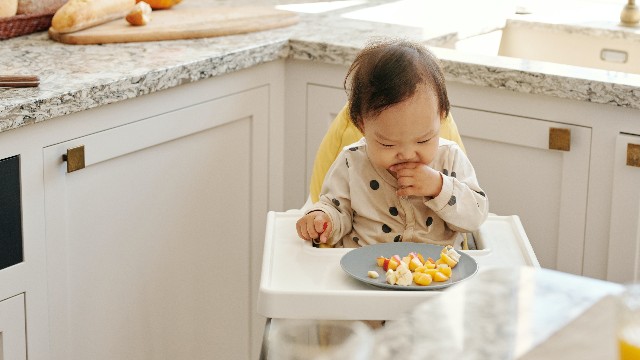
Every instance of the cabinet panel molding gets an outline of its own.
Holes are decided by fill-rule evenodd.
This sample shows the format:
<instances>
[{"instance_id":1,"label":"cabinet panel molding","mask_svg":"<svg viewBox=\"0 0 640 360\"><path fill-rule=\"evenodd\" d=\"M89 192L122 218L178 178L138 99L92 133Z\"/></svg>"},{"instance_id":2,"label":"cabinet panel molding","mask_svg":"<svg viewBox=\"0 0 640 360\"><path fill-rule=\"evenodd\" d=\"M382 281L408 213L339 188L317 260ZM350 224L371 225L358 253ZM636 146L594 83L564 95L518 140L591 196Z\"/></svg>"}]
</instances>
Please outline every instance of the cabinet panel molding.
<instances>
[{"instance_id":1,"label":"cabinet panel molding","mask_svg":"<svg viewBox=\"0 0 640 360\"><path fill-rule=\"evenodd\" d=\"M640 135L620 133L616 139L614 162L614 173L612 194L609 245L607 268L607 280L625 283L630 282L640 281L640 193L639 189L640 181L640 168L628 165L628 155L629 147L640 146Z\"/></svg>"}]
</instances>

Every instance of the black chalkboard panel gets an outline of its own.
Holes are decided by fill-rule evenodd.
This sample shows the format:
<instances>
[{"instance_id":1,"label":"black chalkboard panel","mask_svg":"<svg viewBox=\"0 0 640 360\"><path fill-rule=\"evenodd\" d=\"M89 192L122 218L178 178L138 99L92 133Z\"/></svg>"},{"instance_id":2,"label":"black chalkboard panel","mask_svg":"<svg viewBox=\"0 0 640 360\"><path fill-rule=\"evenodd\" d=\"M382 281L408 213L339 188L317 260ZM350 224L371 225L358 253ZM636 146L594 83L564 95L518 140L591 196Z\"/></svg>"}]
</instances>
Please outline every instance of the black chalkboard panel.
<instances>
[{"instance_id":1,"label":"black chalkboard panel","mask_svg":"<svg viewBox=\"0 0 640 360\"><path fill-rule=\"evenodd\" d=\"M18 155L0 160L0 270L19 263L23 261L22 215L21 208L20 167L20 157Z\"/></svg>"}]
</instances>

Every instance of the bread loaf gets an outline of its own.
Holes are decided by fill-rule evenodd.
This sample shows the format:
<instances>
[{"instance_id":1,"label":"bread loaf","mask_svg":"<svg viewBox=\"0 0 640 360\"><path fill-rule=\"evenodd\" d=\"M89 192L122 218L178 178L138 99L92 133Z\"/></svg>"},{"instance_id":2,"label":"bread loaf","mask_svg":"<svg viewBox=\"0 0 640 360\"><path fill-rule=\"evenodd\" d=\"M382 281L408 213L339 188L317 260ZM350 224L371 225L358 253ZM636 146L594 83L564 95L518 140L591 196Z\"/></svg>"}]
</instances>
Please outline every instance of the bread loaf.
<instances>
[{"instance_id":1,"label":"bread loaf","mask_svg":"<svg viewBox=\"0 0 640 360\"><path fill-rule=\"evenodd\" d=\"M52 22L52 28L59 33L68 33L77 31L120 18L124 18L135 4L135 0L70 0L58 10L53 17Z\"/></svg>"},{"instance_id":2,"label":"bread loaf","mask_svg":"<svg viewBox=\"0 0 640 360\"><path fill-rule=\"evenodd\" d=\"M8 17L16 15L17 7L17 0L0 0L0 17Z\"/></svg>"},{"instance_id":3,"label":"bread loaf","mask_svg":"<svg viewBox=\"0 0 640 360\"><path fill-rule=\"evenodd\" d=\"M17 14L24 14L28 15L37 14L50 14L56 11L68 1L66 0L18 0Z\"/></svg>"}]
</instances>

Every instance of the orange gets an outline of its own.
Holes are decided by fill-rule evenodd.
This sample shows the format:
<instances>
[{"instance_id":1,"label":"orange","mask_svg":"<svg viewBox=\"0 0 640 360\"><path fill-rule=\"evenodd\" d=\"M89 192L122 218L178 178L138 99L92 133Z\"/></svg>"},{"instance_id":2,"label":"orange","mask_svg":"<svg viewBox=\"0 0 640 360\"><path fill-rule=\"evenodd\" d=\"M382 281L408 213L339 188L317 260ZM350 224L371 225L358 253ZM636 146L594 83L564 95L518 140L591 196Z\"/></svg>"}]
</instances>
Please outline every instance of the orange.
<instances>
[{"instance_id":1,"label":"orange","mask_svg":"<svg viewBox=\"0 0 640 360\"><path fill-rule=\"evenodd\" d=\"M136 3L143 1L147 3L151 6L151 8L155 10L160 9L167 9L181 2L183 0L136 0Z\"/></svg>"}]
</instances>

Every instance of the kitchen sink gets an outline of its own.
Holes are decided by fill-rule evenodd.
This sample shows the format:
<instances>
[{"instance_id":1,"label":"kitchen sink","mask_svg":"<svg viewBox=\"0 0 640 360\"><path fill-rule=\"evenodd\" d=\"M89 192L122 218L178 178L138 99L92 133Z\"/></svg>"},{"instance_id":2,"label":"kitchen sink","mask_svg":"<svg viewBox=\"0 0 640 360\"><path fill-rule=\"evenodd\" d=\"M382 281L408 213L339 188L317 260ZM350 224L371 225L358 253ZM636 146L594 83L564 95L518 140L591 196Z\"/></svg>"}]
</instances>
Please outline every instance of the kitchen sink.
<instances>
[{"instance_id":1,"label":"kitchen sink","mask_svg":"<svg viewBox=\"0 0 640 360\"><path fill-rule=\"evenodd\" d=\"M457 41L454 46L455 49L468 52L512 57L531 60L536 60L592 68L629 73L640 74L640 33L617 26L612 26L606 31L601 28L582 26L572 26L553 24L543 24L520 21L508 21L503 29Z\"/></svg>"}]
</instances>

